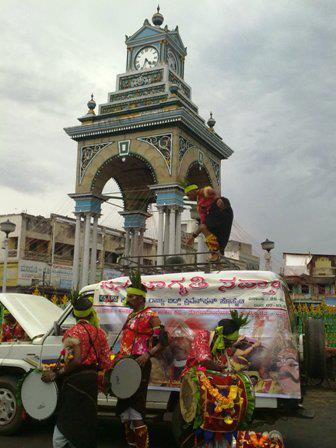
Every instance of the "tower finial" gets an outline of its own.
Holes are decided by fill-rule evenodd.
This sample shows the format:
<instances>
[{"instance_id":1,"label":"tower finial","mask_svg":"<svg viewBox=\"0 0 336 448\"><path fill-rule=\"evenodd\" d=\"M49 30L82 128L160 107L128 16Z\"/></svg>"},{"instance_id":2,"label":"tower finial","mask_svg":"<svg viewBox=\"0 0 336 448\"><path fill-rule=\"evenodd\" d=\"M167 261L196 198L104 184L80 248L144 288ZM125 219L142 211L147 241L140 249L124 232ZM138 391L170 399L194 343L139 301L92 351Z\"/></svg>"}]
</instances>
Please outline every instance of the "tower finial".
<instances>
[{"instance_id":1,"label":"tower finial","mask_svg":"<svg viewBox=\"0 0 336 448\"><path fill-rule=\"evenodd\" d=\"M87 113L87 114L91 114L95 115L95 114L94 110L96 106L96 101L95 103L93 92L91 95L91 99L88 101L87 105L89 109Z\"/></svg>"},{"instance_id":2,"label":"tower finial","mask_svg":"<svg viewBox=\"0 0 336 448\"><path fill-rule=\"evenodd\" d=\"M213 117L213 113L211 111L210 114L210 118L209 118L207 123L211 131L212 130L213 130L214 127L216 123L216 121Z\"/></svg>"},{"instance_id":3,"label":"tower finial","mask_svg":"<svg viewBox=\"0 0 336 448\"><path fill-rule=\"evenodd\" d=\"M161 26L164 20L164 18L162 14L160 12L160 7L158 4L157 11L153 16L152 19L152 23L156 26Z\"/></svg>"}]
</instances>

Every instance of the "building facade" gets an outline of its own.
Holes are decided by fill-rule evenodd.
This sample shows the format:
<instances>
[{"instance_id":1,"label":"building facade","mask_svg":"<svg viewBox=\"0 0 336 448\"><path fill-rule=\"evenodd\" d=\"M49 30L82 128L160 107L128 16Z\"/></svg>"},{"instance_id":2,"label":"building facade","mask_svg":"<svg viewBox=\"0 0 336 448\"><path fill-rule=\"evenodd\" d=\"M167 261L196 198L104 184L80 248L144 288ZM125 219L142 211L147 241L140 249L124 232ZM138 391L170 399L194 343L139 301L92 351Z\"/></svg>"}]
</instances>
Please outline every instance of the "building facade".
<instances>
[{"instance_id":1,"label":"building facade","mask_svg":"<svg viewBox=\"0 0 336 448\"><path fill-rule=\"evenodd\" d=\"M317 254L305 253L283 253L284 266L283 267L283 274L289 288L293 301L299 303L319 303L324 302L331 305L336 305L336 255Z\"/></svg>"},{"instance_id":2,"label":"building facade","mask_svg":"<svg viewBox=\"0 0 336 448\"><path fill-rule=\"evenodd\" d=\"M15 232L9 234L8 249L8 272L7 285L9 290L13 290L29 292L38 286L40 290L56 290L60 292L69 290L72 286L76 220L68 217L55 214L51 214L48 218L41 216L35 216L25 213L20 214L0 215L0 223L8 219L16 224ZM97 246L94 275L89 272L91 283L116 276L120 273L117 261L124 254L125 244L125 232L105 226L97 226ZM156 254L157 246L157 241L144 236L143 261L149 265L154 262L152 256ZM83 246L84 238L84 222L81 222L79 243ZM0 251L0 283L2 287L3 251ZM4 234L0 234L0 244L2 248ZM92 249L92 239L89 243ZM81 258L78 263L82 264Z\"/></svg>"},{"instance_id":3,"label":"building facade","mask_svg":"<svg viewBox=\"0 0 336 448\"><path fill-rule=\"evenodd\" d=\"M181 254L181 216L184 206L182 181L186 176L192 182L201 186L210 185L220 193L221 161L227 159L233 152L214 130L215 122L212 116L207 122L199 115L197 106L193 103L191 88L184 79L184 69L187 52L180 35L178 27L170 30L167 25L163 26L164 19L159 10L152 18L152 24L146 19L140 29L130 36L126 36L126 72L117 76L116 90L108 94L107 102L100 105L95 113L96 104L93 98L88 102L88 113L79 119L80 125L69 127L64 130L77 144L77 159L76 190L69 196L75 200L76 228L74 263L74 284L86 285L89 278L89 271L95 271L89 252L90 233L92 228L93 254L96 249L97 229L102 203L109 198L103 195L104 186L112 178L116 181L122 193L124 208L121 214L124 218L126 256L142 256L144 234L149 204L156 204L159 214L157 255ZM79 228L81 219L85 221L84 240L83 248L79 244ZM78 261L81 257L83 261L80 271Z\"/></svg>"}]
</instances>

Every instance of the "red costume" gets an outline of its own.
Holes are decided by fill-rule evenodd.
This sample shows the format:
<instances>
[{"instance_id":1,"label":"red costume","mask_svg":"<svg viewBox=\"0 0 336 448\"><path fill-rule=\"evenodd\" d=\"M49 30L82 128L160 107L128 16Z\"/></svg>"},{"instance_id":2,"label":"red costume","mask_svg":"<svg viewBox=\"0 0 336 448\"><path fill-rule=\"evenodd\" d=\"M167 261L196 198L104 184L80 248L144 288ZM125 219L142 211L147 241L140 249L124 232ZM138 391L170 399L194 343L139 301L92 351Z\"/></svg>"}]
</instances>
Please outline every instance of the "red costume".
<instances>
[{"instance_id":1,"label":"red costume","mask_svg":"<svg viewBox=\"0 0 336 448\"><path fill-rule=\"evenodd\" d=\"M68 330L66 332L63 337L63 342L70 337L80 341L81 358L82 358L81 364L87 366L97 365L99 370L106 370L111 367L110 356L110 350L106 338L106 336L103 330L95 327L85 321L81 321Z\"/></svg>"},{"instance_id":2,"label":"red costume","mask_svg":"<svg viewBox=\"0 0 336 448\"><path fill-rule=\"evenodd\" d=\"M25 336L25 333L21 326L17 323L11 325L5 322L3 322L2 327L2 335L1 342L11 342L15 340L23 340Z\"/></svg>"},{"instance_id":3,"label":"red costume","mask_svg":"<svg viewBox=\"0 0 336 448\"><path fill-rule=\"evenodd\" d=\"M208 186L201 189L197 190L197 210L202 224L205 224L206 218L212 205L218 198L218 197L212 187Z\"/></svg>"}]
</instances>

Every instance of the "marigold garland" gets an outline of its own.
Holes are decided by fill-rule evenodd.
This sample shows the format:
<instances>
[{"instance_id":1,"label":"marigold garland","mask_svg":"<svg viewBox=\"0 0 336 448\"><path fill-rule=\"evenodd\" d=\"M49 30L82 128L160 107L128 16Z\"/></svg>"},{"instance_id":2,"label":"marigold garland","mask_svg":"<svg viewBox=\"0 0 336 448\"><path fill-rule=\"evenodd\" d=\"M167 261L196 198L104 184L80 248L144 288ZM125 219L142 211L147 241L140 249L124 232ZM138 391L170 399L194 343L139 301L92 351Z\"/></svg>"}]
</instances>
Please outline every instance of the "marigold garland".
<instances>
[{"instance_id":1,"label":"marigold garland","mask_svg":"<svg viewBox=\"0 0 336 448\"><path fill-rule=\"evenodd\" d=\"M207 376L205 375L204 371L199 369L197 373L199 380L201 389L208 392L216 401L215 413L220 413L224 410L230 410L231 414L234 410L234 406L238 403L242 404L243 399L240 396L240 391L238 385L231 385L229 388L229 392L227 397L225 397L219 392L218 388L214 387L211 383ZM229 424L233 424L233 419L228 414L224 419L225 423Z\"/></svg>"}]
</instances>

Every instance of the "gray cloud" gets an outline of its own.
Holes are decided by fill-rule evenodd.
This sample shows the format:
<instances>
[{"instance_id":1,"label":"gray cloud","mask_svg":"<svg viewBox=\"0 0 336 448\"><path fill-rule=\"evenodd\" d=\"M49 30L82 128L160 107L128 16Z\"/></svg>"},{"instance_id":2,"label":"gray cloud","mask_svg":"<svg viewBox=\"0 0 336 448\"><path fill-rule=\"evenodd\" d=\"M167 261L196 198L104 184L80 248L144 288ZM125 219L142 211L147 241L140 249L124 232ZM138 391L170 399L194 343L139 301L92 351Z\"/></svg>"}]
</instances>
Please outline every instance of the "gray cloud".
<instances>
[{"instance_id":1,"label":"gray cloud","mask_svg":"<svg viewBox=\"0 0 336 448\"><path fill-rule=\"evenodd\" d=\"M336 11L336 2L303 0L269 2L260 0L184 1L164 0L159 4L169 26L179 25L181 36L188 49L186 64L186 81L192 85L193 98L205 118L212 109L217 121L216 130L235 151L234 155L222 164L223 177L222 184L223 192L231 198L239 222L256 245L266 237L274 239L279 253L283 250L335 252L336 198L334 171L336 165L335 146L335 21L331 20ZM115 2L104 0L94 3L84 0L48 2L40 0L10 1L2 0L3 21L0 82L3 112L1 139L6 149L0 153L9 168L0 182L16 191L44 192L52 203L59 201L74 189L76 145L64 135L62 128L76 123L76 117L86 113L86 102L93 91L99 103L105 102L109 91L114 90L116 74L124 72L125 58L124 34L131 34L141 26L144 18L151 16L154 6L150 0ZM26 195L14 196L19 208L25 208ZM237 227L237 235L245 236ZM44 213L50 211L46 202ZM32 170L38 175L30 178Z\"/></svg>"}]
</instances>

